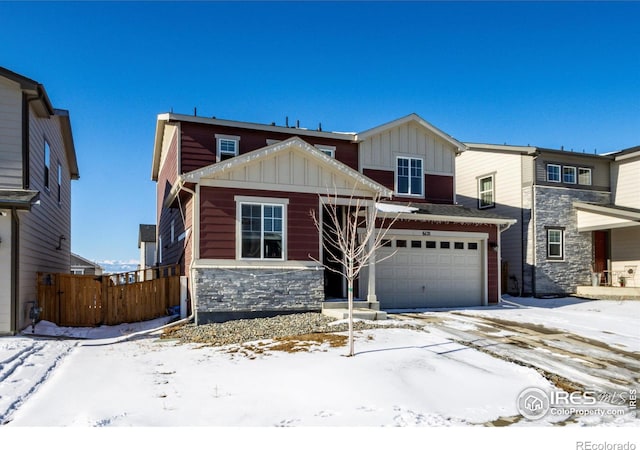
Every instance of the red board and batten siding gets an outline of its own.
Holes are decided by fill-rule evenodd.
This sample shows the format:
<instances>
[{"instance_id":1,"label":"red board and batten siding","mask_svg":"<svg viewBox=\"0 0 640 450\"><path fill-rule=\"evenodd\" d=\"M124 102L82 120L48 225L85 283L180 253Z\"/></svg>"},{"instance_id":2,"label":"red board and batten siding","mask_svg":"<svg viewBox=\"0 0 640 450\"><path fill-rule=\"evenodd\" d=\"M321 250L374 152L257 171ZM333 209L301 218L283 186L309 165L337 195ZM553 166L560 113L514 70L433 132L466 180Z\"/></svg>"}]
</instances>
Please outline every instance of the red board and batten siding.
<instances>
[{"instance_id":1,"label":"red board and batten siding","mask_svg":"<svg viewBox=\"0 0 640 450\"><path fill-rule=\"evenodd\" d=\"M267 139L282 141L294 136L297 136L311 145L327 145L336 147L335 158L357 171L358 169L358 144L343 140L296 134L296 129L292 128L290 133L274 132L188 122L181 122L181 172L186 173L207 166L216 162L216 142L215 135L220 134L240 137L239 148L239 153L242 154L268 146Z\"/></svg>"},{"instance_id":2,"label":"red board and batten siding","mask_svg":"<svg viewBox=\"0 0 640 450\"><path fill-rule=\"evenodd\" d=\"M200 193L201 199L200 226L200 259L236 259L236 205L235 196L271 197L276 198L289 198L287 209L287 260L311 261L309 254L314 258L319 258L319 234L310 215L312 209L317 211L318 205L318 196L314 194L293 193L276 191L248 190L238 189L201 187Z\"/></svg>"},{"instance_id":3,"label":"red board and batten siding","mask_svg":"<svg viewBox=\"0 0 640 450\"><path fill-rule=\"evenodd\" d=\"M394 197L394 200L401 201L442 204L453 204L454 200L454 185L452 176L425 174L425 191L426 197L401 197L403 196ZM395 190L395 171L390 171L364 168L362 173L366 176L392 190Z\"/></svg>"},{"instance_id":4,"label":"red board and batten siding","mask_svg":"<svg viewBox=\"0 0 640 450\"><path fill-rule=\"evenodd\" d=\"M497 235L498 231L496 225L482 224L446 223L421 222L415 221L403 221L395 222L392 228L406 230L421 230L440 231L461 232L488 233L488 242L493 243L497 243ZM499 281L498 274L498 252L489 249L487 253L488 259L488 277L487 281L488 285L488 303L497 303L499 299L499 294L498 285Z\"/></svg>"}]
</instances>

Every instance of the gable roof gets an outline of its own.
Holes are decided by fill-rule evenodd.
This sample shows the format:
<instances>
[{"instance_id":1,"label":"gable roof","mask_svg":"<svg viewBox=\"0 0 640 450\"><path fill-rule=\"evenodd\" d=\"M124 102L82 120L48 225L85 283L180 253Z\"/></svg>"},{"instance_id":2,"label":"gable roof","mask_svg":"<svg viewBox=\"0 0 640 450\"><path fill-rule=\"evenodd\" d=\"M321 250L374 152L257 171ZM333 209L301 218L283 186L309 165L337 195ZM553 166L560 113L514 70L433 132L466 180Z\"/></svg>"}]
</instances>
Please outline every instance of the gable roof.
<instances>
[{"instance_id":1,"label":"gable roof","mask_svg":"<svg viewBox=\"0 0 640 450\"><path fill-rule=\"evenodd\" d=\"M372 136L407 123L414 122L456 147L458 152L462 152L466 149L466 145L431 124L415 113L412 113L408 115L384 124L359 133L355 136L357 141L362 141Z\"/></svg>"},{"instance_id":2,"label":"gable roof","mask_svg":"<svg viewBox=\"0 0 640 450\"><path fill-rule=\"evenodd\" d=\"M71 266L89 267L103 270L102 266L99 265L99 264L89 260L74 253L71 253L70 256L71 262Z\"/></svg>"},{"instance_id":3,"label":"gable roof","mask_svg":"<svg viewBox=\"0 0 640 450\"><path fill-rule=\"evenodd\" d=\"M158 176L160 165L162 149L162 142L164 134L164 127L171 122L188 122L216 126L220 126L279 133L294 134L302 136L309 136L341 140L349 142L353 142L357 133L350 132L322 131L320 127L316 130L298 127L282 126L274 124L264 124L206 117L193 115L177 114L172 112L158 114L157 118L152 163L152 180L156 180Z\"/></svg>"},{"instance_id":4,"label":"gable roof","mask_svg":"<svg viewBox=\"0 0 640 450\"><path fill-rule=\"evenodd\" d=\"M52 116L58 116L60 123L62 136L69 167L71 179L75 180L79 179L79 170L68 110L54 108L43 85L31 79L0 66L0 76L17 83L22 91L28 95L28 101L32 104L37 115L42 118L48 118Z\"/></svg>"},{"instance_id":5,"label":"gable roof","mask_svg":"<svg viewBox=\"0 0 640 450\"><path fill-rule=\"evenodd\" d=\"M391 197L394 192L339 161L325 154L298 137L292 137L286 140L238 156L182 175L178 184L191 183L197 183L204 179L219 178L225 174L260 161L264 161L289 152L300 155L336 175L344 177L352 181L354 186L360 186L360 190L369 192L378 193L383 197ZM178 193L172 189L172 197Z\"/></svg>"},{"instance_id":6,"label":"gable roof","mask_svg":"<svg viewBox=\"0 0 640 450\"><path fill-rule=\"evenodd\" d=\"M31 79L0 66L0 76L17 83L22 91L30 95L32 100L37 100L34 106L36 111L40 117L46 117L54 114L54 109L45 90L43 85Z\"/></svg>"}]
</instances>

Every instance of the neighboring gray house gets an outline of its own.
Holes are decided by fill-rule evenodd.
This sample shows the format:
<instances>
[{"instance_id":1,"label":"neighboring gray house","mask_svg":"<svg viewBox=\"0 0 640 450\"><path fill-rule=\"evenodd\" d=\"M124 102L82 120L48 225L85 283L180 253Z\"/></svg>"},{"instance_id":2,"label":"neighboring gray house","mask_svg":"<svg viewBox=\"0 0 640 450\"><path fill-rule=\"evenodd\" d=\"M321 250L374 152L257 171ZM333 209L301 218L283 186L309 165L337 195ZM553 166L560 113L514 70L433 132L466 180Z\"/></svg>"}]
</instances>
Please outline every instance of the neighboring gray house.
<instances>
[{"instance_id":1,"label":"neighboring gray house","mask_svg":"<svg viewBox=\"0 0 640 450\"><path fill-rule=\"evenodd\" d=\"M459 156L456 163L457 179L456 191L458 203L474 208L491 210L497 214L517 219L518 223L502 234L501 249L503 268L503 290L512 294L541 296L574 294L578 286L591 284L591 271L603 274L599 282L618 285L618 274L626 267L640 264L640 192L637 181L640 174L640 148L633 149L608 155L589 154L524 146L519 146L467 143L467 150Z\"/></svg>"},{"instance_id":2,"label":"neighboring gray house","mask_svg":"<svg viewBox=\"0 0 640 450\"><path fill-rule=\"evenodd\" d=\"M145 269L150 268L156 265L156 225L140 224L139 231L138 247L140 250L140 262L139 269Z\"/></svg>"},{"instance_id":3,"label":"neighboring gray house","mask_svg":"<svg viewBox=\"0 0 640 450\"><path fill-rule=\"evenodd\" d=\"M103 274L104 270L100 265L76 254L71 253L71 273L79 275L96 275L98 276Z\"/></svg>"},{"instance_id":4,"label":"neighboring gray house","mask_svg":"<svg viewBox=\"0 0 640 450\"><path fill-rule=\"evenodd\" d=\"M71 222L70 218L71 202L71 181L80 178L68 111L53 108L44 88L40 83L0 67L0 335L16 333L28 324L30 307L36 299L36 273L40 271L57 272L70 272Z\"/></svg>"}]
</instances>

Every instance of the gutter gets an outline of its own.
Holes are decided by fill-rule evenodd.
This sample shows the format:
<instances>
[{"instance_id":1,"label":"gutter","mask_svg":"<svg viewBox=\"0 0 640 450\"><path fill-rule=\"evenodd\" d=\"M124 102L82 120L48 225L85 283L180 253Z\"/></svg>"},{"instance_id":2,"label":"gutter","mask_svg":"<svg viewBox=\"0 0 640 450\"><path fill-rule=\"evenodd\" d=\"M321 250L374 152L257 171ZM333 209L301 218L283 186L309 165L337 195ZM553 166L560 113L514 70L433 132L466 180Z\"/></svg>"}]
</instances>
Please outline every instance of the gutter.
<instances>
[{"instance_id":1,"label":"gutter","mask_svg":"<svg viewBox=\"0 0 640 450\"><path fill-rule=\"evenodd\" d=\"M191 194L194 203L192 207L192 229L190 234L192 249L191 259L187 273L188 281L190 289L189 296L192 311L191 314L186 320L190 321L195 318L196 312L196 304L194 267L196 258L196 245L199 244L199 227L196 223L196 210L200 208L196 203L198 199L197 193L189 188L184 187L184 180L181 178L177 184L181 187L177 191L183 190Z\"/></svg>"},{"instance_id":2,"label":"gutter","mask_svg":"<svg viewBox=\"0 0 640 450\"><path fill-rule=\"evenodd\" d=\"M442 215L437 215L414 213L400 213L397 218L401 220L424 221L437 221L444 222L463 223L486 224L496 225L500 226L505 225L506 227L503 231L509 228L518 221L515 219L479 218L480 217L465 217Z\"/></svg>"}]
</instances>

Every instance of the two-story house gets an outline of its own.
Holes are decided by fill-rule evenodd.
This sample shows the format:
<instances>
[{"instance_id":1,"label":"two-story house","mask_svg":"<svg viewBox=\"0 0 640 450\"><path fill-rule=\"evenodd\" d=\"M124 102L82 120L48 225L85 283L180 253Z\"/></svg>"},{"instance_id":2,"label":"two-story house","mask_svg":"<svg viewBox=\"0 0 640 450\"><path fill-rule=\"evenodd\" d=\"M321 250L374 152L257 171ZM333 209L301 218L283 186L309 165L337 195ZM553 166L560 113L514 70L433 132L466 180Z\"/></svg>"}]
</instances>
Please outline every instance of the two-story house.
<instances>
[{"instance_id":1,"label":"two-story house","mask_svg":"<svg viewBox=\"0 0 640 450\"><path fill-rule=\"evenodd\" d=\"M276 125L259 124L169 113L157 116L151 178L157 182L157 243L158 265L180 263L189 279L189 289L197 323L298 311L319 311L325 298L346 297L344 281L316 261L326 261L323 238L312 220L311 211L325 221L324 204L328 195L339 197L346 204L351 196L371 199L371 206L384 211L394 210L398 218L378 254L359 281L359 296L374 309L413 308L488 304L499 301L499 251L501 232L516 221L455 204L455 158L466 146L414 114L360 133L343 133ZM372 203L379 195L385 201Z\"/></svg>"},{"instance_id":2,"label":"two-story house","mask_svg":"<svg viewBox=\"0 0 640 450\"><path fill-rule=\"evenodd\" d=\"M539 296L575 294L578 286L591 284L591 273L602 273L602 283L615 284L612 273L640 259L637 243L640 238L637 225L639 193L636 183L630 182L634 169L638 177L637 148L612 155L600 155L522 146L467 143L467 151L457 159L457 200L466 207L492 211L503 216L515 218L519 221L502 235L502 253L504 280L503 290L513 294Z\"/></svg>"},{"instance_id":3,"label":"two-story house","mask_svg":"<svg viewBox=\"0 0 640 450\"><path fill-rule=\"evenodd\" d=\"M78 168L68 110L54 109L43 86L38 82L0 67L0 334L14 334L28 324L30 307L36 299L36 272L41 271L69 273L70 269L71 221L70 217L71 201L71 181L79 178Z\"/></svg>"},{"instance_id":4,"label":"two-story house","mask_svg":"<svg viewBox=\"0 0 640 450\"><path fill-rule=\"evenodd\" d=\"M609 285L640 288L640 277L637 273L640 265L640 147L634 147L607 155L610 159L610 173L611 195L610 203L603 203L578 201L574 202L578 231L582 233L591 233L593 237L593 260L595 272L601 274L601 281Z\"/></svg>"}]
</instances>

